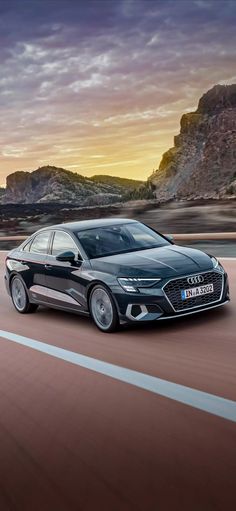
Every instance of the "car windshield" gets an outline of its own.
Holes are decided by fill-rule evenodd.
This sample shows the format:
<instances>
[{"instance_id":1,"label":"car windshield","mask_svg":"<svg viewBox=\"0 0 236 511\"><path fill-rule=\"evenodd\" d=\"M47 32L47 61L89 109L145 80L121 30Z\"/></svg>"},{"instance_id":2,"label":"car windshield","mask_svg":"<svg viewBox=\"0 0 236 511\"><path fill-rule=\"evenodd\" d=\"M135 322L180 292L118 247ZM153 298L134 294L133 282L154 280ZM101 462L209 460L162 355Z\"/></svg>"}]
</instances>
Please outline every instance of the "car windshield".
<instances>
[{"instance_id":1,"label":"car windshield","mask_svg":"<svg viewBox=\"0 0 236 511\"><path fill-rule=\"evenodd\" d=\"M133 222L124 224L112 225L84 230L77 233L77 236L81 244L89 259L102 257L136 251L161 247L169 244L169 242L159 234L142 224Z\"/></svg>"}]
</instances>

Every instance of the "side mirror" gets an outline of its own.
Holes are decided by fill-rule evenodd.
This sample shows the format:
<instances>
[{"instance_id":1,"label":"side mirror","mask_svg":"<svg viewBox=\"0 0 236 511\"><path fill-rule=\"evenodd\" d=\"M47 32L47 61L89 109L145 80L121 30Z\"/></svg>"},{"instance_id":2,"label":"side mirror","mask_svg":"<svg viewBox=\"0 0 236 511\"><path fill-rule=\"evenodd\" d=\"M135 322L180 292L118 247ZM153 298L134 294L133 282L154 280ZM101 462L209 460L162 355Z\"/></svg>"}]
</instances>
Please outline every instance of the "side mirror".
<instances>
[{"instance_id":1,"label":"side mirror","mask_svg":"<svg viewBox=\"0 0 236 511\"><path fill-rule=\"evenodd\" d=\"M164 236L167 238L166 239L172 243L174 243L174 239L173 235L169 234Z\"/></svg>"},{"instance_id":2,"label":"side mirror","mask_svg":"<svg viewBox=\"0 0 236 511\"><path fill-rule=\"evenodd\" d=\"M75 256L74 252L70 251L66 251L57 255L56 258L57 261L66 262L68 262L73 263L75 260Z\"/></svg>"}]
</instances>

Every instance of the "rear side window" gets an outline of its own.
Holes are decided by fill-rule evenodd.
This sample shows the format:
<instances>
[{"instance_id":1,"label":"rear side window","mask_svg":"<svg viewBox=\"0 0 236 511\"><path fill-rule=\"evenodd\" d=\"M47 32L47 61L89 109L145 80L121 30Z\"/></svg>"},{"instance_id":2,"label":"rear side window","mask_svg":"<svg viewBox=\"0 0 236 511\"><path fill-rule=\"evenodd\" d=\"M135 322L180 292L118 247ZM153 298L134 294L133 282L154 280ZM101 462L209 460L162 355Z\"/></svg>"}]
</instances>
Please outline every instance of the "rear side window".
<instances>
[{"instance_id":1,"label":"rear side window","mask_svg":"<svg viewBox=\"0 0 236 511\"><path fill-rule=\"evenodd\" d=\"M61 253L66 251L70 251L74 252L77 257L79 252L78 248L73 240L70 235L64 232L60 231L55 231L52 248L52 256L56 256Z\"/></svg>"},{"instance_id":2,"label":"rear side window","mask_svg":"<svg viewBox=\"0 0 236 511\"><path fill-rule=\"evenodd\" d=\"M30 252L42 254L47 254L48 250L49 240L51 232L50 231L46 231L37 235L36 236L33 241L30 247Z\"/></svg>"}]
</instances>

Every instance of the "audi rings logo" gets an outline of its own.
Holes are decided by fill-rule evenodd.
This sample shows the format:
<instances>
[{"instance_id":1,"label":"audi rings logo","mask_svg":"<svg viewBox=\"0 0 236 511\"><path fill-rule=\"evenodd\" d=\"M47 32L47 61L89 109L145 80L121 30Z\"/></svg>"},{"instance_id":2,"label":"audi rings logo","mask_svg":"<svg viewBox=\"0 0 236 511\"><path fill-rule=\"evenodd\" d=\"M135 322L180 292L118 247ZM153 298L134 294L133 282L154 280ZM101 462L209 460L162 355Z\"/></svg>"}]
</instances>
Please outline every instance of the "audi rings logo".
<instances>
[{"instance_id":1,"label":"audi rings logo","mask_svg":"<svg viewBox=\"0 0 236 511\"><path fill-rule=\"evenodd\" d=\"M198 284L202 283L204 281L204 277L201 275L194 275L196 276L192 276L188 278L187 277L187 282L191 285Z\"/></svg>"}]
</instances>

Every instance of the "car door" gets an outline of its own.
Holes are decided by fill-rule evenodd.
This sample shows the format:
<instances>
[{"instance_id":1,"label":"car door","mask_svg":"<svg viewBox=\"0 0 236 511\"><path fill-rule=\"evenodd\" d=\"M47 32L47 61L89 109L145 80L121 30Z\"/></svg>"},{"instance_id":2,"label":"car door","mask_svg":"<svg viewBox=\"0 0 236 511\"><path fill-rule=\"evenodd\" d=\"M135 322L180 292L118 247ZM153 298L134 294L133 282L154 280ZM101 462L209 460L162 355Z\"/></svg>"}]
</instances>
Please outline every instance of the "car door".
<instances>
[{"instance_id":1,"label":"car door","mask_svg":"<svg viewBox=\"0 0 236 511\"><path fill-rule=\"evenodd\" d=\"M22 263L24 263L25 270L21 273L28 288L30 297L34 300L38 301L47 302L47 298L45 274L45 265L48 252L50 246L50 242L52 233L50 230L46 230L35 235L32 240L25 245L21 253Z\"/></svg>"},{"instance_id":2,"label":"car door","mask_svg":"<svg viewBox=\"0 0 236 511\"><path fill-rule=\"evenodd\" d=\"M65 231L55 230L52 237L50 253L47 258L45 267L46 273L46 284L51 305L60 308L82 312L87 310L87 302L85 298L83 279L81 276L82 263L82 259L79 253L79 249L71 235ZM55 256L67 251L72 251L75 255L75 261L71 263L67 261L58 261Z\"/></svg>"}]
</instances>

